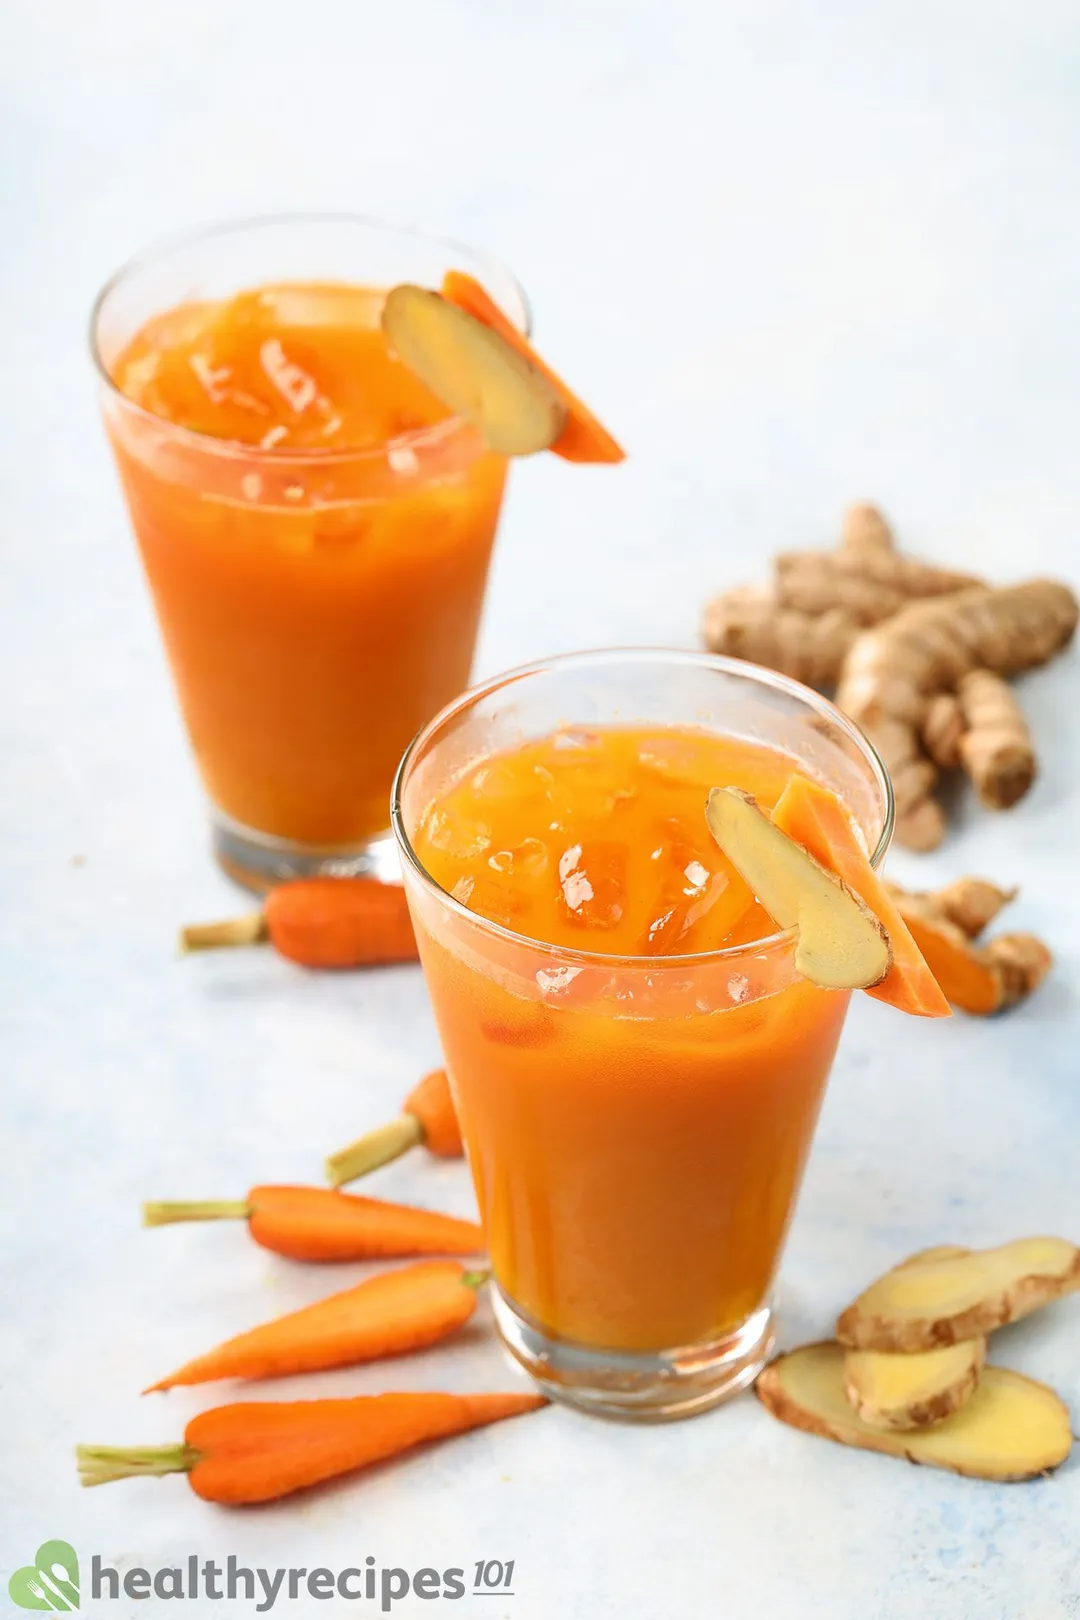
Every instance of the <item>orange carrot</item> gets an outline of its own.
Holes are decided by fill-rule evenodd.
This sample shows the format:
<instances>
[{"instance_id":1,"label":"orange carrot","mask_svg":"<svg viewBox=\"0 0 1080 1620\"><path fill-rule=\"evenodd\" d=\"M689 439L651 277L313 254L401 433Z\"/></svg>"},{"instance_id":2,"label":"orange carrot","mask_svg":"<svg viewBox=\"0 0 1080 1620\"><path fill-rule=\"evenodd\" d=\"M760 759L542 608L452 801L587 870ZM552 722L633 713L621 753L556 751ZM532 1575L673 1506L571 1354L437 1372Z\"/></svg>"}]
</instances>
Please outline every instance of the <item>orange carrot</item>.
<instances>
[{"instance_id":1,"label":"orange carrot","mask_svg":"<svg viewBox=\"0 0 1080 1620\"><path fill-rule=\"evenodd\" d=\"M150 1386L144 1393L229 1378L264 1379L351 1365L406 1354L439 1341L463 1327L476 1309L477 1292L487 1279L486 1272L470 1272L454 1260L424 1261L376 1276L309 1306L278 1318L232 1338Z\"/></svg>"},{"instance_id":2,"label":"orange carrot","mask_svg":"<svg viewBox=\"0 0 1080 1620\"><path fill-rule=\"evenodd\" d=\"M130 1448L80 1446L75 1449L82 1485L92 1486L123 1478L186 1472L193 1491L206 1501L236 1505L270 1501L405 1452L424 1442L446 1437L534 1410L546 1404L545 1397L531 1393L458 1395L424 1392L278 1403L234 1403L206 1411L189 1422L180 1445Z\"/></svg>"},{"instance_id":3,"label":"orange carrot","mask_svg":"<svg viewBox=\"0 0 1080 1620\"><path fill-rule=\"evenodd\" d=\"M327 1188L281 1185L253 1187L245 1200L150 1203L143 1206L144 1225L155 1226L190 1220L245 1219L254 1240L265 1248L299 1261L327 1262L446 1254L469 1255L481 1252L485 1244L479 1224L419 1208L348 1194Z\"/></svg>"},{"instance_id":4,"label":"orange carrot","mask_svg":"<svg viewBox=\"0 0 1080 1620\"><path fill-rule=\"evenodd\" d=\"M435 1156L450 1158L461 1157L463 1153L462 1139L446 1071L438 1068L426 1075L405 1098L402 1113L398 1118L369 1132L326 1160L326 1174L332 1186L340 1186L392 1161L420 1142Z\"/></svg>"},{"instance_id":5,"label":"orange carrot","mask_svg":"<svg viewBox=\"0 0 1080 1620\"><path fill-rule=\"evenodd\" d=\"M223 922L188 926L181 931L181 948L186 951L269 943L283 956L304 966L315 968L349 968L418 960L418 952L403 887L369 878L318 878L283 883L268 893L262 911Z\"/></svg>"},{"instance_id":6,"label":"orange carrot","mask_svg":"<svg viewBox=\"0 0 1080 1620\"><path fill-rule=\"evenodd\" d=\"M798 773L790 777L772 814L773 822L857 892L888 932L893 962L884 979L865 993L911 1014L929 1017L950 1017L950 1006L885 885L877 875L855 833L851 820L837 794Z\"/></svg>"},{"instance_id":7,"label":"orange carrot","mask_svg":"<svg viewBox=\"0 0 1080 1620\"><path fill-rule=\"evenodd\" d=\"M569 461L580 463L617 463L625 459L625 452L585 405L539 357L522 333L518 330L475 278L463 271L451 270L445 274L441 289L444 299L473 316L495 331L538 370L557 391L566 409L567 421L560 435L551 447L554 452Z\"/></svg>"}]
</instances>

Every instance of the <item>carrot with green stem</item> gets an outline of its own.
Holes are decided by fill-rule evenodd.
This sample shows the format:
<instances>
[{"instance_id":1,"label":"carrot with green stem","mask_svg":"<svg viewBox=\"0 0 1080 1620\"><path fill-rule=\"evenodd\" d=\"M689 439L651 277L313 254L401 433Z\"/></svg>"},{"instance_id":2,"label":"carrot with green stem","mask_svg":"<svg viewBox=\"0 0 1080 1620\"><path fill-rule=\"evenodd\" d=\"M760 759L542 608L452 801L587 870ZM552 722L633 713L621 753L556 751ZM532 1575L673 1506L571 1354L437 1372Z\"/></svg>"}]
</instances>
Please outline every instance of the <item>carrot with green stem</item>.
<instances>
[{"instance_id":1,"label":"carrot with green stem","mask_svg":"<svg viewBox=\"0 0 1080 1620\"><path fill-rule=\"evenodd\" d=\"M483 1251L485 1241L479 1224L433 1211L345 1193L328 1188L285 1185L265 1185L252 1188L245 1200L147 1203L143 1207L143 1224L152 1227L178 1222L229 1219L246 1220L251 1237L263 1247L298 1261L336 1262L429 1255L472 1255Z\"/></svg>"},{"instance_id":2,"label":"carrot with green stem","mask_svg":"<svg viewBox=\"0 0 1080 1620\"><path fill-rule=\"evenodd\" d=\"M487 1271L470 1271L454 1260L424 1261L378 1275L305 1308L287 1314L230 1339L150 1386L144 1393L230 1378L267 1379L357 1364L409 1353L436 1343L464 1327L476 1309L478 1291L488 1279Z\"/></svg>"},{"instance_id":3,"label":"carrot with green stem","mask_svg":"<svg viewBox=\"0 0 1080 1620\"><path fill-rule=\"evenodd\" d=\"M439 1068L426 1075L405 1098L400 1117L367 1133L326 1160L326 1177L335 1187L358 1178L393 1160L421 1142L436 1157L454 1158L463 1156L463 1145L459 1125L446 1071Z\"/></svg>"},{"instance_id":4,"label":"carrot with green stem","mask_svg":"<svg viewBox=\"0 0 1080 1620\"><path fill-rule=\"evenodd\" d=\"M460 1395L424 1392L280 1403L233 1403L201 1413L187 1425L182 1444L128 1448L80 1446L75 1449L82 1484L89 1487L125 1478L187 1473L192 1491L207 1501L235 1505L267 1502L384 1460L420 1445L534 1410L547 1403L543 1397L532 1393Z\"/></svg>"},{"instance_id":5,"label":"carrot with green stem","mask_svg":"<svg viewBox=\"0 0 1080 1620\"><path fill-rule=\"evenodd\" d=\"M280 955L301 965L314 968L350 968L416 961L419 955L403 887L369 878L319 878L286 882L268 892L262 910L222 922L185 926L179 941L184 952L270 943Z\"/></svg>"}]
</instances>

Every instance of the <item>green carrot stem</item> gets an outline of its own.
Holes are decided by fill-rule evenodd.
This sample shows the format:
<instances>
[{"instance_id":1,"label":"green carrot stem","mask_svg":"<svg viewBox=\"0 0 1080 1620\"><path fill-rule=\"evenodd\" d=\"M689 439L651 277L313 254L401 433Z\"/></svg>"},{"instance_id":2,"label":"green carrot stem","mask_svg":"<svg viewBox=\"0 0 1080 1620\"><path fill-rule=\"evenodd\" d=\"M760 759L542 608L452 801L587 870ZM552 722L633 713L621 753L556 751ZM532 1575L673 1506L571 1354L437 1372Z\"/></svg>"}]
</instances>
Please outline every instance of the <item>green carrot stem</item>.
<instances>
[{"instance_id":1,"label":"green carrot stem","mask_svg":"<svg viewBox=\"0 0 1080 1620\"><path fill-rule=\"evenodd\" d=\"M327 1178L335 1188L396 1159L423 1140L424 1132L420 1120L413 1115L406 1113L361 1137L327 1159L325 1167Z\"/></svg>"},{"instance_id":2,"label":"green carrot stem","mask_svg":"<svg viewBox=\"0 0 1080 1620\"><path fill-rule=\"evenodd\" d=\"M200 1453L183 1443L163 1446L122 1448L80 1445L76 1447L76 1457L82 1486L90 1487L129 1477L162 1476L169 1473L190 1471L200 1459Z\"/></svg>"},{"instance_id":3,"label":"green carrot stem","mask_svg":"<svg viewBox=\"0 0 1080 1620\"><path fill-rule=\"evenodd\" d=\"M183 928L180 935L181 951L187 952L224 947L235 947L248 946L267 942L270 936L264 914L260 911L237 918L215 923L190 925Z\"/></svg>"},{"instance_id":4,"label":"green carrot stem","mask_svg":"<svg viewBox=\"0 0 1080 1620\"><path fill-rule=\"evenodd\" d=\"M464 1272L461 1278L462 1285L478 1290L490 1280L491 1274L490 1270L485 1269Z\"/></svg>"},{"instance_id":5,"label":"green carrot stem","mask_svg":"<svg viewBox=\"0 0 1080 1620\"><path fill-rule=\"evenodd\" d=\"M218 1201L147 1202L143 1206L143 1226L152 1227L178 1222L229 1219L248 1220L253 1213L252 1206L246 1201Z\"/></svg>"}]
</instances>

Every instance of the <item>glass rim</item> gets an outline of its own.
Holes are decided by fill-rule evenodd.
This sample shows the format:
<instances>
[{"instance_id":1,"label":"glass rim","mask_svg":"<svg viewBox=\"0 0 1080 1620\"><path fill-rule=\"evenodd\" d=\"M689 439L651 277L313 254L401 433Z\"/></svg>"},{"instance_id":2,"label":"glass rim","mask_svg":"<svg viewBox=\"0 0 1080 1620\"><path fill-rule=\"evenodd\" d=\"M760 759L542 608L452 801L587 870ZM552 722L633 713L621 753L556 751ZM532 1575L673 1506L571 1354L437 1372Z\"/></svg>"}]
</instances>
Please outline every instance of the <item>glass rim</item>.
<instances>
[{"instance_id":1,"label":"glass rim","mask_svg":"<svg viewBox=\"0 0 1080 1620\"><path fill-rule=\"evenodd\" d=\"M884 810L882 830L869 862L876 872L884 858L894 832L895 804L891 779L877 748L861 729L830 700L795 679L744 659L688 649L641 646L620 646L553 655L502 672L470 688L448 703L419 730L400 759L391 790L391 826L399 852L429 893L454 914L518 948L531 949L581 967L606 968L627 967L655 971L674 967L697 968L771 950L794 939L795 929L780 930L757 941L697 953L627 956L560 946L519 933L470 910L437 882L417 855L403 821L403 786L415 758L433 735L455 715L502 688L554 668L663 661L711 670L789 695L837 725L855 745L869 765L881 792Z\"/></svg>"},{"instance_id":2,"label":"glass rim","mask_svg":"<svg viewBox=\"0 0 1080 1620\"><path fill-rule=\"evenodd\" d=\"M206 453L238 457L286 466L292 463L327 465L337 462L384 458L388 449L431 448L469 425L464 417L454 414L437 423L393 436L378 447L322 449L316 447L284 449L258 447L176 424L129 399L114 381L102 356L99 339L101 317L109 299L129 278L179 250L236 233L293 225L331 225L357 226L415 240L461 253L477 268L495 271L509 282L520 305L523 337L530 338L533 328L532 308L524 288L516 274L500 261L455 239L382 217L343 210L284 211L230 218L183 229L155 239L123 261L102 286L91 304L87 336L92 365L107 394L133 416Z\"/></svg>"}]
</instances>

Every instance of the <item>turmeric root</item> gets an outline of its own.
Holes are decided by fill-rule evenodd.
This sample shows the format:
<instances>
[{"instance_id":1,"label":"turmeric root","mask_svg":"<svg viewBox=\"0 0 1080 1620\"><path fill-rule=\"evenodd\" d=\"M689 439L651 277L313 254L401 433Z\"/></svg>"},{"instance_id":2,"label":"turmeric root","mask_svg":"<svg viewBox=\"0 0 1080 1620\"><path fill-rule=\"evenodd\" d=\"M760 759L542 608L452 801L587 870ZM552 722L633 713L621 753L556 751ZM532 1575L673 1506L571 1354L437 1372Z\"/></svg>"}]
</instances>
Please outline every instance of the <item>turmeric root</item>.
<instances>
[{"instance_id":1,"label":"turmeric root","mask_svg":"<svg viewBox=\"0 0 1080 1620\"><path fill-rule=\"evenodd\" d=\"M940 772L964 764L984 803L996 809L1011 806L1027 790L1035 773L1034 753L1018 707L1003 685L1004 678L1046 662L1070 640L1077 623L1078 603L1067 586L1043 579L1008 587L990 587L964 574L909 559L898 552L887 521L876 508L861 502L846 513L840 545L835 550L786 553L775 559L772 582L764 587L736 587L708 604L702 629L708 649L761 663L819 688L835 688L836 702L867 732L883 757L895 789L897 842L913 850L931 850L941 843L946 827L945 812L932 795Z\"/></svg>"},{"instance_id":2,"label":"turmeric root","mask_svg":"<svg viewBox=\"0 0 1080 1620\"><path fill-rule=\"evenodd\" d=\"M870 502L857 502L850 505L844 514L840 544L842 548L853 550L881 550L890 551L895 549L895 538L891 527L879 509Z\"/></svg>"},{"instance_id":3,"label":"turmeric root","mask_svg":"<svg viewBox=\"0 0 1080 1620\"><path fill-rule=\"evenodd\" d=\"M926 753L935 766L942 770L951 770L960 766L960 745L965 729L965 719L958 699L953 693L941 692L930 699L921 728L921 740Z\"/></svg>"},{"instance_id":4,"label":"turmeric root","mask_svg":"<svg viewBox=\"0 0 1080 1620\"><path fill-rule=\"evenodd\" d=\"M954 591L977 582L970 577L904 558L895 551L891 530L879 510L865 503L852 507L846 515L841 543L838 549L784 554L775 560L773 582L767 587L735 587L714 598L706 607L703 629L704 641L709 650L758 662L818 688L835 686L846 652L862 628L882 621L913 597L926 597Z\"/></svg>"},{"instance_id":5,"label":"turmeric root","mask_svg":"<svg viewBox=\"0 0 1080 1620\"><path fill-rule=\"evenodd\" d=\"M957 746L959 759L971 780L982 803L993 809L1008 809L1028 791L1036 775L1036 763L1029 730L1020 707L1007 683L990 669L981 668L968 672L957 685L957 702L963 719L963 731Z\"/></svg>"},{"instance_id":6,"label":"turmeric root","mask_svg":"<svg viewBox=\"0 0 1080 1620\"><path fill-rule=\"evenodd\" d=\"M776 594L779 605L814 617L838 606L864 627L879 624L912 600L942 596L980 584L973 576L941 569L880 547L863 545L830 551L785 553L775 557L773 566Z\"/></svg>"},{"instance_id":7,"label":"turmeric root","mask_svg":"<svg viewBox=\"0 0 1080 1620\"><path fill-rule=\"evenodd\" d=\"M975 1392L958 1411L922 1431L903 1433L873 1428L855 1415L844 1393L844 1349L833 1342L808 1345L775 1359L757 1378L756 1395L772 1415L795 1428L857 1448L892 1455L975 1478L1013 1482L1035 1477L1058 1467L1069 1455L1072 1439L1069 1412L1060 1399L1048 1386L996 1365L985 1369Z\"/></svg>"},{"instance_id":8,"label":"turmeric root","mask_svg":"<svg viewBox=\"0 0 1080 1620\"><path fill-rule=\"evenodd\" d=\"M979 878L962 878L933 893L912 893L894 885L887 885L894 903L949 1002L976 1016L994 1014L1023 1000L1041 984L1052 964L1051 954L1042 941L1027 933L1002 934L984 946L976 943L977 936L1015 894Z\"/></svg>"},{"instance_id":9,"label":"turmeric root","mask_svg":"<svg viewBox=\"0 0 1080 1620\"><path fill-rule=\"evenodd\" d=\"M848 1348L909 1354L960 1343L1012 1322L1080 1287L1080 1249L1065 1239L1035 1236L986 1250L934 1257L915 1257L892 1269L863 1292L838 1318L837 1339Z\"/></svg>"},{"instance_id":10,"label":"turmeric root","mask_svg":"<svg viewBox=\"0 0 1080 1620\"><path fill-rule=\"evenodd\" d=\"M702 636L708 649L766 666L815 687L832 687L836 682L844 655L860 629L857 621L837 607L814 619L798 611L781 609L772 590L766 587L743 586L732 588L713 599L706 607Z\"/></svg>"},{"instance_id":11,"label":"turmeric root","mask_svg":"<svg viewBox=\"0 0 1080 1620\"><path fill-rule=\"evenodd\" d=\"M922 751L921 736L931 699L940 692L953 690L972 670L988 670L1000 676L1015 674L1045 662L1068 642L1076 628L1078 605L1068 587L1045 579L1008 587L975 587L952 595L911 603L882 623L859 634L847 652L835 695L838 705L872 738L895 781L911 778L913 767L924 766L918 780L923 796L909 792L902 811L898 803L897 830L899 840L915 848L931 848L936 824L944 831L943 816L930 821L920 814L938 772Z\"/></svg>"}]
</instances>

